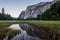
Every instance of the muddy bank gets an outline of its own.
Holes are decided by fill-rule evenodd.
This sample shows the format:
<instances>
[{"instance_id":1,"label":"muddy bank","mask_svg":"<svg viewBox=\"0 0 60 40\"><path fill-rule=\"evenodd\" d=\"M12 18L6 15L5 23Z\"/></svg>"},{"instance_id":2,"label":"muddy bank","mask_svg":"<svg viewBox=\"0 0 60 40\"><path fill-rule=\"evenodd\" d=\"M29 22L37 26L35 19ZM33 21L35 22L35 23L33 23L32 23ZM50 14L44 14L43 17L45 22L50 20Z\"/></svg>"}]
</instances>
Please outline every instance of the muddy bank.
<instances>
[{"instance_id":1,"label":"muddy bank","mask_svg":"<svg viewBox=\"0 0 60 40\"><path fill-rule=\"evenodd\" d=\"M59 40L60 38L59 37L59 33L57 33L57 30L52 26L53 27L47 26L40 25L42 26L40 26L33 24L28 23L31 25L33 26L31 27L35 30L31 31L33 30L29 30L29 32L26 32L30 35L36 36L42 39L43 40Z\"/></svg>"}]
</instances>

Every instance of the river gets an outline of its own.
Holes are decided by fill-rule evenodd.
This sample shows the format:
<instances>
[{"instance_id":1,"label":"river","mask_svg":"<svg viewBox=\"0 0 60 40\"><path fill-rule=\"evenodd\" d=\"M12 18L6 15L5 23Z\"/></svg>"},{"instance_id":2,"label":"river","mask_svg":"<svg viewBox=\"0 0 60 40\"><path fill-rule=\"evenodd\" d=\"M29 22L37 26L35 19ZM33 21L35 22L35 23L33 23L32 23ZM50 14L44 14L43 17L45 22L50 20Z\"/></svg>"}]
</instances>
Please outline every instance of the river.
<instances>
[{"instance_id":1,"label":"river","mask_svg":"<svg viewBox=\"0 0 60 40\"><path fill-rule=\"evenodd\" d=\"M21 23L19 24L13 24L7 28L10 28L12 30L18 30L22 32L18 34L9 40L42 40L34 34L31 33L34 32L36 28L33 28L33 26L27 23ZM8 35L6 35L6 37L2 40L8 40Z\"/></svg>"}]
</instances>

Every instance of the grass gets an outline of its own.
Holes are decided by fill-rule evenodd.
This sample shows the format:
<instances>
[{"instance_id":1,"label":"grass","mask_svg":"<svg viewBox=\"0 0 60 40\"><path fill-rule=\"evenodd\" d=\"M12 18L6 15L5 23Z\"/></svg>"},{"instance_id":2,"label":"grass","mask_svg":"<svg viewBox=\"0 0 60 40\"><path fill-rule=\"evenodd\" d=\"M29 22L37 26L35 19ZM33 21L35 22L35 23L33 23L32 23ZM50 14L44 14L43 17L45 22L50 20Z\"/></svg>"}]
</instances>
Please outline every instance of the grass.
<instances>
[{"instance_id":1,"label":"grass","mask_svg":"<svg viewBox=\"0 0 60 40\"><path fill-rule=\"evenodd\" d=\"M20 31L14 30L10 30L7 35L9 36L8 39L9 39L15 36L15 35L20 33Z\"/></svg>"},{"instance_id":2,"label":"grass","mask_svg":"<svg viewBox=\"0 0 60 40\"><path fill-rule=\"evenodd\" d=\"M14 23L10 22L0 22L0 40L4 40L2 39L5 38L8 34L9 37L7 38L11 38L20 32L20 31L15 30L11 30L6 27L8 27L12 24Z\"/></svg>"},{"instance_id":3,"label":"grass","mask_svg":"<svg viewBox=\"0 0 60 40\"><path fill-rule=\"evenodd\" d=\"M46 34L42 33L40 36L42 36L42 34L44 34L44 36L43 37L39 37L43 39L43 37L45 36L45 37L48 37L47 40L60 40L60 21L35 21L35 22L34 21L29 23L30 23L37 25L38 28L40 28L40 31L42 29L42 32L46 31L45 32L48 32ZM47 35L48 34L48 35ZM46 35L46 36L45 35Z\"/></svg>"},{"instance_id":4,"label":"grass","mask_svg":"<svg viewBox=\"0 0 60 40\"><path fill-rule=\"evenodd\" d=\"M14 37L12 36L16 35L17 31L13 31L15 30L11 31L11 30L6 28L7 27L11 25L12 24L24 22L26 22L36 25L39 29L43 29L41 30L47 32L47 34L45 35L49 34L47 35L49 36L45 36L51 38L47 40L57 40L55 39L60 40L60 21L47 21L35 20L26 20L22 21L24 20L17 21L19 20L14 21L13 19L13 21L9 20L10 21L6 20L4 21L0 21L0 36L1 34L0 38L4 37L6 34L7 33L10 37ZM41 38L43 38L42 36ZM42 32L42 34L43 34L43 33Z\"/></svg>"}]
</instances>

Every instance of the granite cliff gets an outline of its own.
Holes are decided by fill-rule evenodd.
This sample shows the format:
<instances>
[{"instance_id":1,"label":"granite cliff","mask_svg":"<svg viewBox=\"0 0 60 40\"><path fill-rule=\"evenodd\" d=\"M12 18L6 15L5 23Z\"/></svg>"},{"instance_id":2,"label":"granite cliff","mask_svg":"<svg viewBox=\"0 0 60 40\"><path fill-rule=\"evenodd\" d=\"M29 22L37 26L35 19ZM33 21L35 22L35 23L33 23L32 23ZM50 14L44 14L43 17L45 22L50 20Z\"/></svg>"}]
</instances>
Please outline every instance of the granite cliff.
<instances>
[{"instance_id":1,"label":"granite cliff","mask_svg":"<svg viewBox=\"0 0 60 40\"><path fill-rule=\"evenodd\" d=\"M38 17L36 16L40 14L40 15L50 8L56 1L56 0L49 2L41 2L35 5L28 6L25 11L22 11L18 18L21 19L34 18Z\"/></svg>"}]
</instances>

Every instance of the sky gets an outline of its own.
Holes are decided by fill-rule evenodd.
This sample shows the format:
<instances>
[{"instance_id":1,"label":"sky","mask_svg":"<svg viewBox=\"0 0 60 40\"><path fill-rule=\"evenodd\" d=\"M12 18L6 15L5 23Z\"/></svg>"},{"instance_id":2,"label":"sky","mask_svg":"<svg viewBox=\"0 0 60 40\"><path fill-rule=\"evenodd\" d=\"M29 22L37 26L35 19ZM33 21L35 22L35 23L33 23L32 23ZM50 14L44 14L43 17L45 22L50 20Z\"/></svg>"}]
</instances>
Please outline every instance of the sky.
<instances>
[{"instance_id":1,"label":"sky","mask_svg":"<svg viewBox=\"0 0 60 40\"><path fill-rule=\"evenodd\" d=\"M27 6L36 4L42 2L53 1L51 0L0 0L0 11L1 13L1 9L4 8L5 10L6 15L7 13L11 15L11 16L16 18L20 15L21 11L25 10L27 7Z\"/></svg>"}]
</instances>

